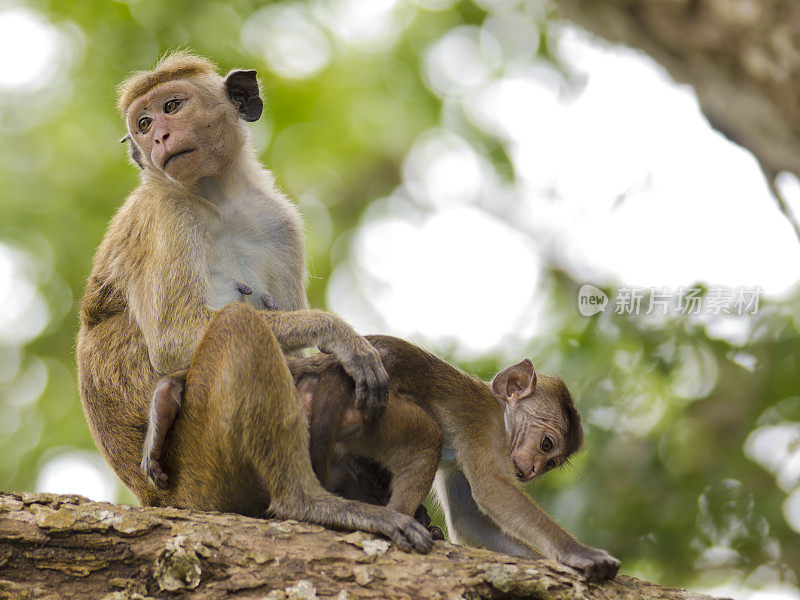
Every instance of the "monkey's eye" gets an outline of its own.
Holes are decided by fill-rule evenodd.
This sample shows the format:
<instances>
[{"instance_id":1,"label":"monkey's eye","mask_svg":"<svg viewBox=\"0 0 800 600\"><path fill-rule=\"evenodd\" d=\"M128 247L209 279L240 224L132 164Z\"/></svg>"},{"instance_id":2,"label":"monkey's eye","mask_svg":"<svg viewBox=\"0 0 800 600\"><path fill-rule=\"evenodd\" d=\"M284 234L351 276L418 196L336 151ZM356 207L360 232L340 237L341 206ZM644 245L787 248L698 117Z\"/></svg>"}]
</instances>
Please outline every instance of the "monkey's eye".
<instances>
[{"instance_id":1,"label":"monkey's eye","mask_svg":"<svg viewBox=\"0 0 800 600\"><path fill-rule=\"evenodd\" d=\"M554 468L555 466L555 461L552 459L549 459L545 465L545 469L547 470L550 470Z\"/></svg>"},{"instance_id":2,"label":"monkey's eye","mask_svg":"<svg viewBox=\"0 0 800 600\"><path fill-rule=\"evenodd\" d=\"M146 133L150 127L152 122L152 118L148 117L143 117L139 119L137 124L138 128L141 133Z\"/></svg>"},{"instance_id":3,"label":"monkey's eye","mask_svg":"<svg viewBox=\"0 0 800 600\"><path fill-rule=\"evenodd\" d=\"M548 436L544 436L541 443L541 450L546 453L551 451L554 445L552 441Z\"/></svg>"},{"instance_id":4,"label":"monkey's eye","mask_svg":"<svg viewBox=\"0 0 800 600\"><path fill-rule=\"evenodd\" d=\"M164 112L169 113L174 112L180 106L183 101L182 99L171 99L165 103L164 108Z\"/></svg>"}]
</instances>

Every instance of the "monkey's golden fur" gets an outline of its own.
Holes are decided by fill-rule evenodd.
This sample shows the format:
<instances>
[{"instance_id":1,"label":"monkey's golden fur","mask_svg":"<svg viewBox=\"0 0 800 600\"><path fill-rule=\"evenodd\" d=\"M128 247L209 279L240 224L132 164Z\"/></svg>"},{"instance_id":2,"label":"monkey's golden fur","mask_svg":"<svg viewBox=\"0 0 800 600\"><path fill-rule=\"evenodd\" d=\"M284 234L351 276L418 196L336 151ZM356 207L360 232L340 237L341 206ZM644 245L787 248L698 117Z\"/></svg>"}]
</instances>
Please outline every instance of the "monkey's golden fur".
<instances>
[{"instance_id":1,"label":"monkey's golden fur","mask_svg":"<svg viewBox=\"0 0 800 600\"><path fill-rule=\"evenodd\" d=\"M97 447L122 480L144 504L233 511L258 517L271 513L343 528L358 528L387 535L402 547L427 551L432 543L428 532L410 518L384 508L343 500L323 490L314 476L309 459L306 418L295 391L284 353L313 345L333 351L361 385L367 405L381 407L388 380L376 351L339 318L324 312L307 310L304 238L299 212L274 186L271 175L258 163L243 121L260 117L261 107L255 71L233 71L224 78L217 74L211 62L184 52L167 56L153 71L136 73L121 84L119 101L137 163L141 168L141 181L114 217L96 254L81 304L77 351L78 377L83 408ZM174 442L163 457L172 483L165 491L151 485L139 469L151 397L157 380L166 373L188 368L183 408L173 428ZM279 312L263 310L262 295L277 299ZM242 296L237 281L260 293Z\"/></svg>"},{"instance_id":2,"label":"monkey's golden fur","mask_svg":"<svg viewBox=\"0 0 800 600\"><path fill-rule=\"evenodd\" d=\"M585 546L557 524L532 499L515 485L515 475L510 456L530 453L539 443L537 429L559 438L553 443L560 460L565 460L580 447L583 439L580 417L565 383L558 377L533 374L531 362L527 360L501 371L491 385L468 375L415 345L398 338L372 335L366 337L379 351L390 378L390 401L382 420L373 428L363 427L357 414L352 411L352 384L334 357L322 354L307 358L290 358L289 365L304 404L311 410L311 452L315 470L329 488L355 498L365 498L358 486L353 487L350 473L337 480L349 454L372 459L392 473L388 506L411 515L426 495L436 474L438 497L444 508L451 540L524 556L534 556L531 546L543 551L547 556L584 571L590 578L613 579L620 563L604 551ZM379 481L378 475L364 470L357 461L355 473ZM333 453L335 476L328 480L329 461ZM380 499L380 488L364 490ZM450 448L443 454L443 443Z\"/></svg>"},{"instance_id":3,"label":"monkey's golden fur","mask_svg":"<svg viewBox=\"0 0 800 600\"><path fill-rule=\"evenodd\" d=\"M145 505L162 505L168 500L155 489L148 485L138 468L152 390L162 371L172 366L188 365L212 316L212 311L201 305L179 314L180 304L166 301L180 290L202 289L206 284L196 273L182 267L193 263L192 253L201 251L178 241L177 235L193 236L192 211L183 205L193 200L179 197L167 198L174 210L165 210L161 205L166 195L149 194L139 187L111 220L106 236L96 253L80 309L81 326L77 346L79 383L83 405L91 431L103 455L125 484ZM160 317L181 326L171 328L168 336L152 341L153 353L148 347L144 331L158 332ZM152 321L139 326L130 310L131 304L142 308L141 317Z\"/></svg>"},{"instance_id":4,"label":"monkey's golden fur","mask_svg":"<svg viewBox=\"0 0 800 600\"><path fill-rule=\"evenodd\" d=\"M165 55L152 70L142 70L134 73L120 83L117 88L118 94L117 108L124 117L131 103L158 85L170 81L200 75L208 75L217 76L217 69L213 62L207 59L185 51L177 51Z\"/></svg>"}]
</instances>

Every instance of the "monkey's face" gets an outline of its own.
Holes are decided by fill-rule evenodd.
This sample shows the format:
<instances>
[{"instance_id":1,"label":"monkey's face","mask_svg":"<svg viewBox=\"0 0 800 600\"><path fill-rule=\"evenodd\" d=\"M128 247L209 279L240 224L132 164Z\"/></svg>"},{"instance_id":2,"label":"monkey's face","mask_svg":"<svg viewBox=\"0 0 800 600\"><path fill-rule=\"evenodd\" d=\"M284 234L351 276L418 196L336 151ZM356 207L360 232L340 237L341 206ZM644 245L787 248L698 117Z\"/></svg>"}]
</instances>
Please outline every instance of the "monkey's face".
<instances>
[{"instance_id":1,"label":"monkey's face","mask_svg":"<svg viewBox=\"0 0 800 600\"><path fill-rule=\"evenodd\" d=\"M566 423L558 403L551 403L542 398L527 397L506 409L506 426L512 443L511 450L511 458L517 478L521 481L529 481L535 477L558 467L568 458L564 432Z\"/></svg>"},{"instance_id":2,"label":"monkey's face","mask_svg":"<svg viewBox=\"0 0 800 600\"><path fill-rule=\"evenodd\" d=\"M537 375L530 360L527 359L500 372L492 382L492 389L496 397L504 403L505 427L511 443L510 455L518 480L527 481L561 465L569 456L566 443L567 421L561 396L568 393L562 381L557 378Z\"/></svg>"},{"instance_id":3,"label":"monkey's face","mask_svg":"<svg viewBox=\"0 0 800 600\"><path fill-rule=\"evenodd\" d=\"M227 98L221 80L216 86L197 76L191 79L175 80L158 85L132 103L127 112L127 123L132 143L140 150L141 167L161 172L174 181L189 185L204 177L212 177L221 173L230 162L236 149L241 143L236 109Z\"/></svg>"}]
</instances>

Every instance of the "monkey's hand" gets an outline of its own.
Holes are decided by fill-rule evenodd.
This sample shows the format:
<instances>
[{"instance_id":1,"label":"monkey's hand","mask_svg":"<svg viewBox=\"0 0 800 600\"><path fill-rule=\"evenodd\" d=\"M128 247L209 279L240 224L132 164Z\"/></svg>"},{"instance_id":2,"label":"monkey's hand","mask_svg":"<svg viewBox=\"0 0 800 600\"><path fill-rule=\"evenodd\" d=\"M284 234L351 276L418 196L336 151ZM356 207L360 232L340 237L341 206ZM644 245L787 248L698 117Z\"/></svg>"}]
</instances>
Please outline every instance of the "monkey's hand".
<instances>
[{"instance_id":1,"label":"monkey's hand","mask_svg":"<svg viewBox=\"0 0 800 600\"><path fill-rule=\"evenodd\" d=\"M355 383L355 394L356 408L364 412L366 421L373 423L380 419L386 407L388 400L388 393L389 377L381 361L379 352L364 338L355 334L342 342L337 343L330 346L320 346L320 351L333 353L340 361L344 369L353 379Z\"/></svg>"},{"instance_id":2,"label":"monkey's hand","mask_svg":"<svg viewBox=\"0 0 800 600\"><path fill-rule=\"evenodd\" d=\"M148 424L140 466L142 471L157 488L166 489L168 477L161 467L160 461L166 441L168 432L174 421L180 408L185 383L186 371L176 373L162 379L157 385L151 403Z\"/></svg>"},{"instance_id":3,"label":"monkey's hand","mask_svg":"<svg viewBox=\"0 0 800 600\"><path fill-rule=\"evenodd\" d=\"M151 483L160 489L166 489L167 485L168 477L161 467L160 460L162 454L166 433L165 429L160 431L158 425L151 420L149 423L145 441L143 448L142 460L140 466L142 472L147 476Z\"/></svg>"},{"instance_id":4,"label":"monkey's hand","mask_svg":"<svg viewBox=\"0 0 800 600\"><path fill-rule=\"evenodd\" d=\"M603 581L613 579L616 575L620 566L620 562L608 553L602 550L583 545L576 541L573 545L558 554L557 560L584 573L588 579Z\"/></svg>"},{"instance_id":5,"label":"monkey's hand","mask_svg":"<svg viewBox=\"0 0 800 600\"><path fill-rule=\"evenodd\" d=\"M145 452L140 466L142 471L154 485L160 489L166 489L167 487L168 476L162 469L159 458L155 457L152 453Z\"/></svg>"}]
</instances>

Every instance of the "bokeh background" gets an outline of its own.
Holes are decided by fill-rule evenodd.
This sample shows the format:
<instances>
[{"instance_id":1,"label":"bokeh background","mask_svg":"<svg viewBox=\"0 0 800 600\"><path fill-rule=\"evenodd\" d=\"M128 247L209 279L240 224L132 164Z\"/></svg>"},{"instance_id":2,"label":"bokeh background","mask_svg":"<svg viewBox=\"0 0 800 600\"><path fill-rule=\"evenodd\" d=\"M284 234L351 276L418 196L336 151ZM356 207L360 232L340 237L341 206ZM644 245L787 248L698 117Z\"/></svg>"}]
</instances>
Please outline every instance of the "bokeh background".
<instances>
[{"instance_id":1,"label":"bokeh background","mask_svg":"<svg viewBox=\"0 0 800 600\"><path fill-rule=\"evenodd\" d=\"M81 413L73 361L78 303L93 254L113 213L137 182L137 169L128 163L113 88L129 71L149 67L168 49L187 47L214 59L222 68L257 68L266 101L265 117L249 126L261 157L306 216L312 306L335 310L363 333L386 332L407 337L483 378L528 355L542 372L558 372L568 381L584 416L588 443L570 467L528 486L542 504L579 538L621 557L624 572L664 583L743 598L800 598L800 271L800 245L789 220L779 211L755 157L711 128L691 87L675 83L660 65L643 53L598 39L559 17L555 4L537 0L292 0L279 3L133 0L0 0L0 490L77 492L94 499L135 503L98 456ZM760 291L757 314L684 314L674 309L643 314L652 288L677 300L683 287L711 295L741 286ZM611 297L607 310L589 318L578 312L578 289L589 282ZM641 314L617 314L613 301L627 285L646 291ZM800 183L788 171L775 179L789 211L800 206Z\"/></svg>"}]
</instances>

